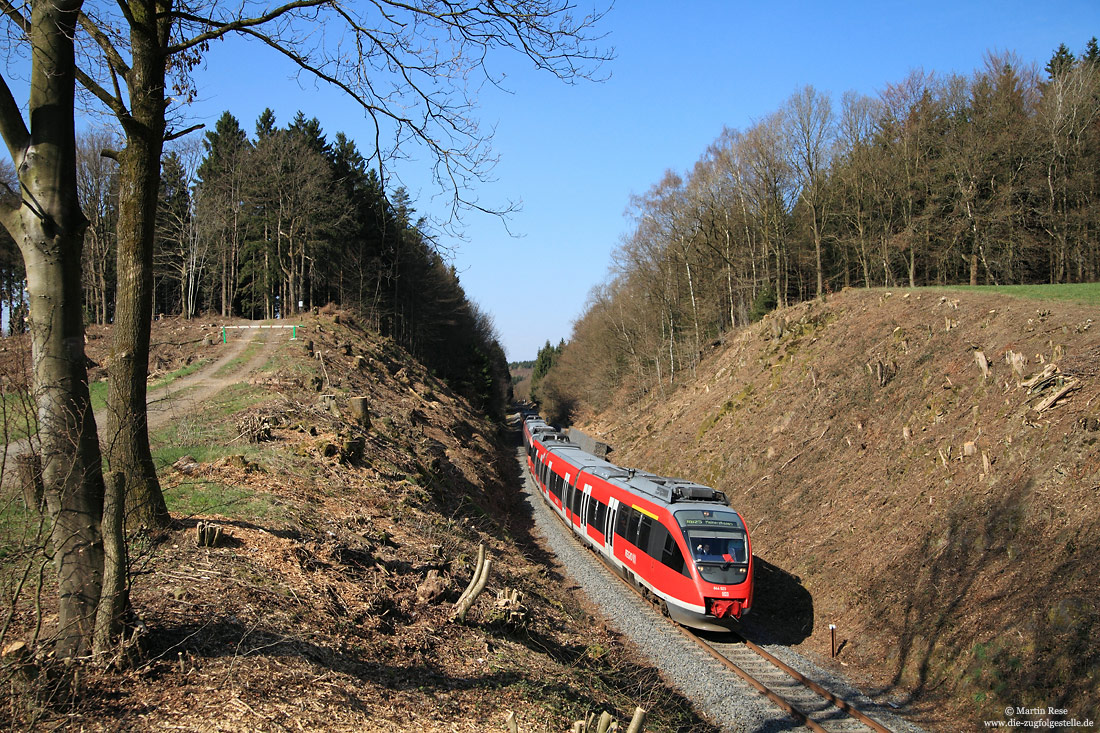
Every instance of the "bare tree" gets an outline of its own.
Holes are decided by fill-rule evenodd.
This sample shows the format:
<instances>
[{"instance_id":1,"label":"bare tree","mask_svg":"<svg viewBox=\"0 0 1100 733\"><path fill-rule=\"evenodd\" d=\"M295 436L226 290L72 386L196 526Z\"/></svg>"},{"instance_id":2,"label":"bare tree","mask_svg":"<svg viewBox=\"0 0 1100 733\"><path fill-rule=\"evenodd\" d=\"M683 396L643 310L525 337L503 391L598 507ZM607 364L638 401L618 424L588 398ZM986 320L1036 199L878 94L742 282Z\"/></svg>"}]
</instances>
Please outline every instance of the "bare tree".
<instances>
[{"instance_id":1,"label":"bare tree","mask_svg":"<svg viewBox=\"0 0 1100 733\"><path fill-rule=\"evenodd\" d=\"M826 201L826 182L829 171L834 132L834 121L829 97L816 91L812 86L806 86L787 101L784 110L784 128L787 150L799 189L799 198L808 210L815 253L816 293L819 297L824 289L824 271L822 255L822 234L824 225Z\"/></svg>"},{"instance_id":2,"label":"bare tree","mask_svg":"<svg viewBox=\"0 0 1100 733\"><path fill-rule=\"evenodd\" d=\"M113 280L111 262L114 256L115 226L117 218L118 196L117 163L101 155L101 151L117 147L117 139L107 130L94 130L79 134L77 141L77 169L79 198L85 215L89 222L85 235L85 261L84 276L87 294L85 301L98 324L106 324L110 318L111 284Z\"/></svg>"},{"instance_id":3,"label":"bare tree","mask_svg":"<svg viewBox=\"0 0 1100 733\"><path fill-rule=\"evenodd\" d=\"M777 113L754 124L744 135L745 177L747 199L768 256L774 258L772 275L779 304L786 305L788 296L790 254L789 249L789 224L796 188L782 131L782 117Z\"/></svg>"},{"instance_id":4,"label":"bare tree","mask_svg":"<svg viewBox=\"0 0 1100 733\"><path fill-rule=\"evenodd\" d=\"M34 3L30 18L21 17L7 4L1 6L30 46L31 66L28 128L4 76L0 76L0 130L18 174L18 190L6 185L0 200L0 219L19 247L26 267L35 400L37 406L42 470L47 506L53 525L50 545L58 575L59 597L57 653L62 656L78 655L89 649L102 580L103 552L100 534L104 489L96 427L88 392L81 299L81 253L86 222L77 198L76 149L73 115L75 64L73 41L81 0Z\"/></svg>"},{"instance_id":5,"label":"bare tree","mask_svg":"<svg viewBox=\"0 0 1100 733\"><path fill-rule=\"evenodd\" d=\"M1079 212L1088 210L1089 184L1095 173L1094 162L1089 160L1090 133L1095 134L1096 121L1100 116L1100 70L1093 63L1079 62L1055 75L1045 87L1035 120L1042 170L1043 205L1040 213L1043 229L1050 240L1050 282L1062 282L1068 274L1072 251L1086 246L1088 226L1081 226ZM1084 252L1078 252L1076 280L1083 281L1088 278L1085 263L1089 259Z\"/></svg>"},{"instance_id":6,"label":"bare tree","mask_svg":"<svg viewBox=\"0 0 1100 733\"><path fill-rule=\"evenodd\" d=\"M875 179L876 161L873 154L872 143L881 114L881 105L873 98L847 91L842 97L837 139L840 164L834 169L835 187L838 192L838 207L844 230L854 241L854 251L864 286L869 288L872 283L871 249L870 245L873 208L875 204ZM845 267L845 286L851 268Z\"/></svg>"},{"instance_id":7,"label":"bare tree","mask_svg":"<svg viewBox=\"0 0 1100 733\"><path fill-rule=\"evenodd\" d=\"M184 199L179 206L161 207L161 218L158 224L158 238L162 245L155 254L158 267L178 282L180 314L191 319L197 312L200 282L207 263L210 247L209 240L200 237L193 192L198 182L197 173L203 154L201 143L193 139L185 139L172 146L175 164L179 166L179 182L185 190L179 194Z\"/></svg>"}]
</instances>

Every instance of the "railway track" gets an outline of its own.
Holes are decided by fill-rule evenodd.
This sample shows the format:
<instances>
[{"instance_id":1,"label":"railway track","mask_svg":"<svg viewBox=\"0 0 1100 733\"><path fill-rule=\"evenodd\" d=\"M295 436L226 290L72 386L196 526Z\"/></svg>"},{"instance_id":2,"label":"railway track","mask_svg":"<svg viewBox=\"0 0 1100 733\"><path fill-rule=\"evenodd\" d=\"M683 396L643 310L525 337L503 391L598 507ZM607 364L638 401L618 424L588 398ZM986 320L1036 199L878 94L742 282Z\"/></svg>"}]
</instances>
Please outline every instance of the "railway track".
<instances>
[{"instance_id":1,"label":"railway track","mask_svg":"<svg viewBox=\"0 0 1100 733\"><path fill-rule=\"evenodd\" d=\"M757 645L733 632L722 640L716 635L702 636L672 621L663 614L652 596L624 578L597 553L590 551L585 554L611 575L629 588L671 628L690 640L743 682L759 692L795 726L818 732L847 733L870 731L889 733L892 729L873 719L849 702L830 692ZM570 537L575 547L591 549L577 541L575 535L562 525L556 514L547 507L524 469L525 484L530 491L532 503L548 513L552 522ZM776 729L788 730L799 729L787 724ZM914 726L903 724L902 730L913 730Z\"/></svg>"},{"instance_id":2,"label":"railway track","mask_svg":"<svg viewBox=\"0 0 1100 733\"><path fill-rule=\"evenodd\" d=\"M890 729L796 670L761 647L735 632L729 634L732 640L722 641L705 639L694 631L675 623L662 612L662 620L677 630L806 728L817 733L862 733L869 730L878 733L891 733ZM651 595L643 591L617 573L602 557L593 551L592 555L608 571L648 603L657 607Z\"/></svg>"},{"instance_id":3,"label":"railway track","mask_svg":"<svg viewBox=\"0 0 1100 733\"><path fill-rule=\"evenodd\" d=\"M878 733L890 733L888 728L795 670L757 645L734 633L735 640L723 642L705 640L690 630L681 628L684 634L774 703L809 729L817 732L840 733L871 731Z\"/></svg>"}]
</instances>

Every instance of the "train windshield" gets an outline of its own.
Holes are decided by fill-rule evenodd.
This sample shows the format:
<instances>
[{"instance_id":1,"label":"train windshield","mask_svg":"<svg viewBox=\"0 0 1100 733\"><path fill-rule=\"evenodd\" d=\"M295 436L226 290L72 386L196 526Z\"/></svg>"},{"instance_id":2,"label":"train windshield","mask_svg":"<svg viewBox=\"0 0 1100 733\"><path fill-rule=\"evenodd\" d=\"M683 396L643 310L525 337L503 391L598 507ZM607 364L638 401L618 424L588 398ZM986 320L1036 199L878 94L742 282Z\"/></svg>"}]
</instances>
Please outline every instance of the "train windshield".
<instances>
[{"instance_id":1,"label":"train windshield","mask_svg":"<svg viewBox=\"0 0 1100 733\"><path fill-rule=\"evenodd\" d=\"M682 528L696 566L704 580L717 584L735 584L745 581L749 563L745 529L738 515L728 511L706 510L691 510L676 513L676 517Z\"/></svg>"}]
</instances>

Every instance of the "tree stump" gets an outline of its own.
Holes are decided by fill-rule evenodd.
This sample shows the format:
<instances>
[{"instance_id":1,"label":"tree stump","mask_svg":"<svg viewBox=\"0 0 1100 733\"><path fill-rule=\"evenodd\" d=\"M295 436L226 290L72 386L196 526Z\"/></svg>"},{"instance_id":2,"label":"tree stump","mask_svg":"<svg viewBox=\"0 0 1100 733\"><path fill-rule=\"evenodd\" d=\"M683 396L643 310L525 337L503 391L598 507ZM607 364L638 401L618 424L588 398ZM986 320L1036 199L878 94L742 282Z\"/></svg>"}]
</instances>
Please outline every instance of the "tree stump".
<instances>
[{"instance_id":1,"label":"tree stump","mask_svg":"<svg viewBox=\"0 0 1100 733\"><path fill-rule=\"evenodd\" d=\"M461 623L465 623L466 616L475 601L484 589L488 578L490 566L490 558L483 543L479 547L478 558L474 573L467 588L453 607L452 618L457 620Z\"/></svg>"},{"instance_id":2,"label":"tree stump","mask_svg":"<svg viewBox=\"0 0 1100 733\"><path fill-rule=\"evenodd\" d=\"M337 396L334 394L322 394L319 400L322 407L335 417L340 419L341 415L337 405Z\"/></svg>"},{"instance_id":3,"label":"tree stump","mask_svg":"<svg viewBox=\"0 0 1100 733\"><path fill-rule=\"evenodd\" d=\"M341 452L341 459L345 462L353 464L359 463L363 459L365 452L365 439L361 436L345 438Z\"/></svg>"},{"instance_id":4,"label":"tree stump","mask_svg":"<svg viewBox=\"0 0 1100 733\"><path fill-rule=\"evenodd\" d=\"M199 547L216 547L221 539L222 535L222 529L220 525L199 521L196 527L196 542Z\"/></svg>"},{"instance_id":5,"label":"tree stump","mask_svg":"<svg viewBox=\"0 0 1100 733\"><path fill-rule=\"evenodd\" d=\"M988 378L990 374L990 366L988 360L983 351L979 350L975 350L975 361L983 376L983 380Z\"/></svg>"},{"instance_id":6,"label":"tree stump","mask_svg":"<svg viewBox=\"0 0 1100 733\"><path fill-rule=\"evenodd\" d=\"M349 398L349 406L353 419L365 429L369 429L371 425L369 410L369 402L367 397L363 396Z\"/></svg>"}]
</instances>

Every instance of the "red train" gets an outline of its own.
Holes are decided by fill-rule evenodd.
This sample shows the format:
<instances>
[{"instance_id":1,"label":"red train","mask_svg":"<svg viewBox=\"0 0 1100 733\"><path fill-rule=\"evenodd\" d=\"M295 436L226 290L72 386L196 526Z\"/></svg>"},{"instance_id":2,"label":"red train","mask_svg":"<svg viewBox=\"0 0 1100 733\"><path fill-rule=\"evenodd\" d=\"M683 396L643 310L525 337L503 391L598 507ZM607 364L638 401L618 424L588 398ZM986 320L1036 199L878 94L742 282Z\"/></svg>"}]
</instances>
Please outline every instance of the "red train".
<instances>
[{"instance_id":1,"label":"red train","mask_svg":"<svg viewBox=\"0 0 1100 733\"><path fill-rule=\"evenodd\" d=\"M687 627L723 631L750 610L753 599L753 558L750 538L743 518L728 506L723 493L687 480L661 477L651 473L622 468L586 452L536 415L524 419L523 432L528 468L546 501L579 537L607 560L625 579L654 597L671 618Z\"/></svg>"}]
</instances>

